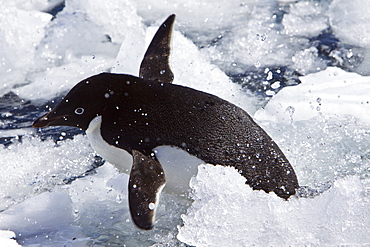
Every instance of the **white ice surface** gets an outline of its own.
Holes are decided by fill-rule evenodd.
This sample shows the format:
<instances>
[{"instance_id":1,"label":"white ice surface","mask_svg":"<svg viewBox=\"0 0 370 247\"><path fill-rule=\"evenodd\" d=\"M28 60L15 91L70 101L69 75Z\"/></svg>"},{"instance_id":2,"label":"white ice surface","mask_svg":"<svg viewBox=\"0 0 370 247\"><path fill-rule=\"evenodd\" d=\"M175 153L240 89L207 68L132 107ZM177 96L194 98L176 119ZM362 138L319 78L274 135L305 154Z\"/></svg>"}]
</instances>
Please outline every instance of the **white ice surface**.
<instances>
[{"instance_id":1,"label":"white ice surface","mask_svg":"<svg viewBox=\"0 0 370 247\"><path fill-rule=\"evenodd\" d=\"M1 131L0 136L24 135L21 141L0 150L2 160L0 229L9 231L0 231L0 246L10 243L15 246L14 235L19 243L25 246L60 246L115 245L140 246L176 245L179 241L191 245L202 246L331 245L368 245L370 241L370 191L369 170L370 164L369 129L369 78L335 68L330 68L321 72L301 77L302 84L285 88L275 96L264 109L257 112L254 117L279 145L292 163L301 184L325 191L313 198L295 198L285 201L272 194L252 190L244 184L244 178L231 168L206 165L200 165L198 174L191 182L193 202L166 192L162 195L155 228L149 232L142 232L134 227L128 212L127 197L127 175L121 174L108 162L95 173L65 185L63 179L81 175L92 166L93 152L85 136L79 135L72 140L62 141L57 145L51 140L39 141L29 129ZM137 74L141 57L157 26L170 14L177 13L171 61L176 83L212 93L235 103L253 114L257 109L257 99L240 90L222 71L242 68L281 65L291 66L304 74L316 71L323 66L315 48L308 46L311 36L318 34L330 24L337 36L346 43L360 46L364 51L365 60L358 70L364 74L369 74L367 59L368 49L368 2L335 0L327 5L325 1L237 1L164 1L155 5L150 1L87 1L67 0L65 9L52 21L50 15L39 11L54 5L55 1L33 1L25 5L23 0L4 2L0 14L0 53L1 63L0 94L4 95L11 90L22 98L41 103L63 94L80 80L94 74L109 70ZM289 13L284 16L281 28L274 25L276 16L273 12L279 4L283 7L290 3ZM223 36L217 46L207 46L199 50L194 44L214 39ZM145 24L154 25L146 30Z\"/></svg>"},{"instance_id":2,"label":"white ice surface","mask_svg":"<svg viewBox=\"0 0 370 247\"><path fill-rule=\"evenodd\" d=\"M49 22L52 16L48 14L33 10L28 10L28 11L11 6L3 6L0 10L0 46L2 47L0 51L1 63L0 70L1 76L0 91L0 95L2 95L10 90L17 84L23 84L25 80L24 79L28 72L33 66L34 62L33 58L36 46L45 35L44 28Z\"/></svg>"},{"instance_id":3,"label":"white ice surface","mask_svg":"<svg viewBox=\"0 0 370 247\"><path fill-rule=\"evenodd\" d=\"M0 177L1 188L0 195L2 199L0 202L0 210L5 210L20 201L37 194L50 190L57 185L63 184L64 179L80 175L90 168L93 159L92 150L84 136L78 136L73 140L62 142L57 147L53 140L47 140L42 142L38 139L26 135L24 139L20 142L0 149L0 154L6 165L1 168L4 175Z\"/></svg>"},{"instance_id":4,"label":"white ice surface","mask_svg":"<svg viewBox=\"0 0 370 247\"><path fill-rule=\"evenodd\" d=\"M259 120L269 120L273 119L279 122L284 122L288 123L294 121L309 120L322 114L327 115L333 115L354 116L366 123L370 124L370 92L370 77L362 76L355 73L349 73L335 67L330 67L323 71L309 75L300 78L301 84L296 87L287 87L280 91L267 105L264 109L258 111L254 116Z\"/></svg>"},{"instance_id":5,"label":"white ice surface","mask_svg":"<svg viewBox=\"0 0 370 247\"><path fill-rule=\"evenodd\" d=\"M285 201L275 196L247 188L240 190L245 181L234 169L217 166L200 165L197 177L192 180L193 196L194 202L188 210L187 214L182 216L185 225L180 228L178 239L194 246L318 246L357 245L368 243L369 219L370 215L369 200L364 200L365 187L358 177L349 177L336 181L330 190L315 198L295 198Z\"/></svg>"},{"instance_id":6,"label":"white ice surface","mask_svg":"<svg viewBox=\"0 0 370 247\"><path fill-rule=\"evenodd\" d=\"M369 75L370 56L369 47L370 49L370 27L366 24L370 22L370 17L368 14L370 10L370 2L366 1L356 0L351 1L341 0L335 0L331 3L328 15L329 13L330 21L331 25L336 36L342 40L345 43L361 47L362 49L360 54L361 54L363 61L355 70L359 73L366 75Z\"/></svg>"},{"instance_id":7,"label":"white ice surface","mask_svg":"<svg viewBox=\"0 0 370 247\"><path fill-rule=\"evenodd\" d=\"M10 231L2 230L0 232L0 243L5 247L15 247L20 246L16 241L14 238L15 238L15 233Z\"/></svg>"},{"instance_id":8,"label":"white ice surface","mask_svg":"<svg viewBox=\"0 0 370 247\"><path fill-rule=\"evenodd\" d=\"M368 47L370 46L370 38L368 34L370 33L370 27L366 23L370 22L370 17L368 14L370 10L370 3L359 0L345 1L347 0L334 0L331 4L329 13L331 25L332 26L337 37L344 41L345 43Z\"/></svg>"},{"instance_id":9,"label":"white ice surface","mask_svg":"<svg viewBox=\"0 0 370 247\"><path fill-rule=\"evenodd\" d=\"M23 237L28 237L27 233L36 234L45 234L46 232L53 231L68 227L73 222L72 205L71 200L68 194L61 192L46 192L39 195L32 197L2 213L1 214L1 228L4 229L8 228L18 233L22 232Z\"/></svg>"}]
</instances>

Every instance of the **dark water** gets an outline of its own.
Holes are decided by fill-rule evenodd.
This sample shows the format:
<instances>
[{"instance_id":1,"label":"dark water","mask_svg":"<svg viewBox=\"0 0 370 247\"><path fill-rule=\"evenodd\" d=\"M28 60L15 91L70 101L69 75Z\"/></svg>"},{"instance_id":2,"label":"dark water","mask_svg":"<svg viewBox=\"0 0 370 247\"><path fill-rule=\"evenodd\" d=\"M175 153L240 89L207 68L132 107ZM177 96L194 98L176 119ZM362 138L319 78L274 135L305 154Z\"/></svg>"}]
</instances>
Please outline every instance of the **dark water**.
<instances>
[{"instance_id":1,"label":"dark water","mask_svg":"<svg viewBox=\"0 0 370 247\"><path fill-rule=\"evenodd\" d=\"M12 92L9 92L0 98L0 130L7 130L27 128L31 128L34 121L39 117L46 113L49 109L53 107L63 98L59 97L47 102L41 106L34 106L31 101L22 99ZM52 127L41 129L35 129L35 134L43 140L50 137L57 142L68 138L72 138L74 135L83 133L83 131L76 128L66 127L62 126L60 127ZM4 136L0 137L0 144L7 146L12 144L15 141L20 142L23 136L15 135L11 135L9 136Z\"/></svg>"}]
</instances>

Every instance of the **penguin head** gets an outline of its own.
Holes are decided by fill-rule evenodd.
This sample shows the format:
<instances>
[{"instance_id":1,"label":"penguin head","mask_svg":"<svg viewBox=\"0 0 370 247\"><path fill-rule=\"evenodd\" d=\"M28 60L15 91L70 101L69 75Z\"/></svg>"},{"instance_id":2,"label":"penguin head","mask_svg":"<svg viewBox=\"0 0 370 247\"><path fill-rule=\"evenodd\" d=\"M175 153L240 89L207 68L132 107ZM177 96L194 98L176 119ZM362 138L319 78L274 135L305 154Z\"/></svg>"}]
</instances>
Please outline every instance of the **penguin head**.
<instances>
[{"instance_id":1,"label":"penguin head","mask_svg":"<svg viewBox=\"0 0 370 247\"><path fill-rule=\"evenodd\" d=\"M93 119L97 116L101 115L107 105L111 103L113 97L115 92L113 88L114 84L110 79L109 73L103 73L88 78L80 82L70 90L68 94L63 99L56 107L46 114L38 119L33 123L33 127L38 128L50 126L68 126L77 127L81 129L86 130Z\"/></svg>"}]
</instances>

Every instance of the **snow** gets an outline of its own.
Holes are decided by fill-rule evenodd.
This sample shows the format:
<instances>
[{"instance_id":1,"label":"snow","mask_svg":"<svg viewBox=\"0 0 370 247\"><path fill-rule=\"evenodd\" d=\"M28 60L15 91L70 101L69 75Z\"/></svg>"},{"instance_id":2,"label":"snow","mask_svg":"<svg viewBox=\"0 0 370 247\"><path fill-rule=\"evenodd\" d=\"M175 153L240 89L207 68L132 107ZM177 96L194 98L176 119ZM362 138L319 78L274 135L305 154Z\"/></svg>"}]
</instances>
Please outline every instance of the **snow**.
<instances>
[{"instance_id":1,"label":"snow","mask_svg":"<svg viewBox=\"0 0 370 247\"><path fill-rule=\"evenodd\" d=\"M100 246L115 245L138 246L180 246L184 245L207 246L259 246L304 245L315 246L366 245L370 243L370 182L369 178L370 156L369 135L370 131L369 44L368 15L370 4L363 1L276 1L272 0L256 1L158 1L157 5L150 1L118 1L66 0L64 9L54 17L46 12L63 2L42 0L32 1L17 0L4 3L0 11L0 96L12 92L38 106L63 95L79 81L91 75L105 71L137 75L141 58L159 24L170 14L177 13L172 43L171 66L175 76L174 83L215 94L240 106L250 113L278 144L291 162L303 187L300 195L285 201L272 194L252 190L244 184L244 179L233 168L200 164L198 174L190 180L190 195L177 195L165 190L162 195L158 209L155 228L151 231L140 231L133 225L128 211L127 190L128 175L120 173L108 162L86 175L95 161L95 155L85 135L76 135L73 140L41 140L32 128L6 129L6 117L13 117L11 109L2 113L0 137L22 136L0 149L2 159L0 217L0 246ZM271 67L287 68L300 74L300 85L285 87L267 101L261 102L261 97L233 82L234 76L250 71L266 71L266 83L273 79ZM342 42L324 58L322 54L323 47L316 44L317 36L332 29L333 35ZM174 162L174 167L180 163L198 162L174 152L164 151L168 153L160 162ZM279 90L285 81L275 81L270 88Z\"/></svg>"}]
</instances>

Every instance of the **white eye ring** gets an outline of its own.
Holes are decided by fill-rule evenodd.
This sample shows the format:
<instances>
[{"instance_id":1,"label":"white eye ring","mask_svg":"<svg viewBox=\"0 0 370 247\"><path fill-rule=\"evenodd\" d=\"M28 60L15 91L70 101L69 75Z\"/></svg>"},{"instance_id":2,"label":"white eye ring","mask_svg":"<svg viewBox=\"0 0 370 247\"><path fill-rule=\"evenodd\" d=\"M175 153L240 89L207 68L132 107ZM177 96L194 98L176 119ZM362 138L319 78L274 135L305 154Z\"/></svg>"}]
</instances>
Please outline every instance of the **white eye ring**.
<instances>
[{"instance_id":1,"label":"white eye ring","mask_svg":"<svg viewBox=\"0 0 370 247\"><path fill-rule=\"evenodd\" d=\"M76 108L74 112L74 113L78 115L82 115L84 112L84 108L78 107L80 108Z\"/></svg>"}]
</instances>

